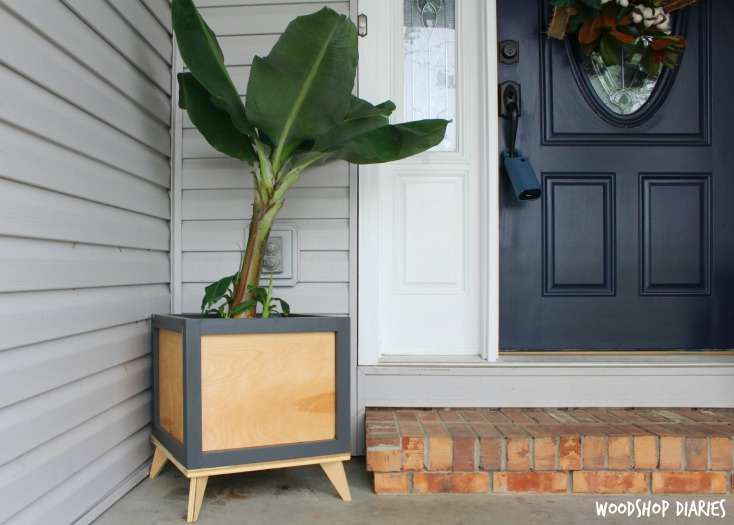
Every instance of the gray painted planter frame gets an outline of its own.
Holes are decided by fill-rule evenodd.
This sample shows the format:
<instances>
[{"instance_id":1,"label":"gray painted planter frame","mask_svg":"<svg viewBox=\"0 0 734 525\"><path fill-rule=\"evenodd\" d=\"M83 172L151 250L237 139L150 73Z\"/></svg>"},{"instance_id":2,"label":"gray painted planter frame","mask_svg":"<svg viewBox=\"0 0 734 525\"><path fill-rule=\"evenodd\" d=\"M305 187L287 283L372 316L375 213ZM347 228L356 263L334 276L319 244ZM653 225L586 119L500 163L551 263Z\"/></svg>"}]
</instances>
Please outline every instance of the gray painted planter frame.
<instances>
[{"instance_id":1,"label":"gray painted planter frame","mask_svg":"<svg viewBox=\"0 0 734 525\"><path fill-rule=\"evenodd\" d=\"M309 457L323 456L350 452L350 350L349 345L350 319L346 317L292 316L285 318L253 319L206 319L192 315L152 315L153 386L153 425L152 434L187 470L267 462ZM336 339L336 437L332 440L207 452L202 452L201 335L275 333L300 333L304 332L335 332ZM180 443L160 426L160 411L158 395L159 359L158 333L160 329L181 333L183 341L183 384L184 444Z\"/></svg>"}]
</instances>

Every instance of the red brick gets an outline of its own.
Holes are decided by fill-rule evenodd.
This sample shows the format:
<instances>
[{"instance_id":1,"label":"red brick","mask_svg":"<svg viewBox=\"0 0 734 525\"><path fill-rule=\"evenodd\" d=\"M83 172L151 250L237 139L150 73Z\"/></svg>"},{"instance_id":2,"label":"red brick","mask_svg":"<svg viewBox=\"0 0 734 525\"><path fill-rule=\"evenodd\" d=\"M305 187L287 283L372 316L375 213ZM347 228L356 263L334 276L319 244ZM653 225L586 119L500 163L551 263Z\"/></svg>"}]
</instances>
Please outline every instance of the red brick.
<instances>
[{"instance_id":1,"label":"red brick","mask_svg":"<svg viewBox=\"0 0 734 525\"><path fill-rule=\"evenodd\" d=\"M492 471L498 471L502 469L502 440L499 438L480 438L480 463L479 468L483 470Z\"/></svg>"},{"instance_id":2,"label":"red brick","mask_svg":"<svg viewBox=\"0 0 734 525\"><path fill-rule=\"evenodd\" d=\"M373 472L397 472L401 470L401 452L399 448L382 448L380 449L368 449L366 455L367 470Z\"/></svg>"},{"instance_id":3,"label":"red brick","mask_svg":"<svg viewBox=\"0 0 734 525\"><path fill-rule=\"evenodd\" d=\"M463 422L458 412L454 410L442 410L437 412L441 420L448 423L459 423Z\"/></svg>"},{"instance_id":4,"label":"red brick","mask_svg":"<svg viewBox=\"0 0 734 525\"><path fill-rule=\"evenodd\" d=\"M586 410L587 412L600 420L611 424L620 423L624 423L625 421L617 416L616 416L606 409L594 408Z\"/></svg>"},{"instance_id":5,"label":"red brick","mask_svg":"<svg viewBox=\"0 0 734 525\"><path fill-rule=\"evenodd\" d=\"M558 422L543 410L529 410L527 414L529 418L533 419L536 422L542 424L553 424Z\"/></svg>"},{"instance_id":6,"label":"red brick","mask_svg":"<svg viewBox=\"0 0 734 525\"><path fill-rule=\"evenodd\" d=\"M568 414L578 421L582 423L589 424L593 424L600 423L600 420L596 418L590 414L586 410L578 409L568 409Z\"/></svg>"},{"instance_id":7,"label":"red brick","mask_svg":"<svg viewBox=\"0 0 734 525\"><path fill-rule=\"evenodd\" d=\"M523 410L506 409L502 410L502 414L506 416L509 420L515 423L534 423L534 420L528 417Z\"/></svg>"},{"instance_id":8,"label":"red brick","mask_svg":"<svg viewBox=\"0 0 734 525\"><path fill-rule=\"evenodd\" d=\"M425 470L425 458L424 454L425 448L425 442L423 438L403 437L402 440L402 470Z\"/></svg>"},{"instance_id":9,"label":"red brick","mask_svg":"<svg viewBox=\"0 0 734 525\"><path fill-rule=\"evenodd\" d=\"M490 423L495 423L493 424L502 423L510 423L510 420L498 410L486 409L477 411Z\"/></svg>"},{"instance_id":10,"label":"red brick","mask_svg":"<svg viewBox=\"0 0 734 525\"><path fill-rule=\"evenodd\" d=\"M692 493L726 493L727 489L727 474L719 472L652 472L652 492L655 493L687 494Z\"/></svg>"},{"instance_id":11,"label":"red brick","mask_svg":"<svg viewBox=\"0 0 734 525\"><path fill-rule=\"evenodd\" d=\"M657 468L658 462L658 454L657 452L658 440L657 436L648 435L650 436L633 436L634 460L634 468L640 470Z\"/></svg>"},{"instance_id":12,"label":"red brick","mask_svg":"<svg viewBox=\"0 0 734 525\"><path fill-rule=\"evenodd\" d=\"M487 423L487 421L479 411L473 410L464 410L460 411L461 418L465 421L471 423Z\"/></svg>"},{"instance_id":13,"label":"red brick","mask_svg":"<svg viewBox=\"0 0 734 525\"><path fill-rule=\"evenodd\" d=\"M511 438L507 440L506 448L507 460L506 467L508 471L526 471L530 470L530 461L529 452L530 442L529 438Z\"/></svg>"},{"instance_id":14,"label":"red brick","mask_svg":"<svg viewBox=\"0 0 734 525\"><path fill-rule=\"evenodd\" d=\"M365 417L366 421L378 421L395 422L395 412L392 410L375 410L371 409L366 411Z\"/></svg>"},{"instance_id":15,"label":"red brick","mask_svg":"<svg viewBox=\"0 0 734 525\"><path fill-rule=\"evenodd\" d=\"M620 410L610 410L609 413L621 419L626 423L631 424L642 423L646 423L649 421L644 418L638 415L632 410Z\"/></svg>"},{"instance_id":16,"label":"red brick","mask_svg":"<svg viewBox=\"0 0 734 525\"><path fill-rule=\"evenodd\" d=\"M632 458L632 438L629 436L610 436L608 439L608 469L613 470L628 470L631 468Z\"/></svg>"},{"instance_id":17,"label":"red brick","mask_svg":"<svg viewBox=\"0 0 734 525\"><path fill-rule=\"evenodd\" d=\"M647 492L648 486L647 475L643 472L609 472L587 471L577 471L573 473L572 485L574 493L616 494L639 493Z\"/></svg>"},{"instance_id":18,"label":"red brick","mask_svg":"<svg viewBox=\"0 0 734 525\"><path fill-rule=\"evenodd\" d=\"M398 422L406 421L407 422L414 422L418 421L418 411L408 410L396 410L396 415Z\"/></svg>"},{"instance_id":19,"label":"red brick","mask_svg":"<svg viewBox=\"0 0 734 525\"><path fill-rule=\"evenodd\" d=\"M435 411L422 411L418 413L418 420L423 423L430 422L439 422L441 421L438 415Z\"/></svg>"},{"instance_id":20,"label":"red brick","mask_svg":"<svg viewBox=\"0 0 734 525\"><path fill-rule=\"evenodd\" d=\"M660 436L660 449L659 468L662 470L678 470L682 469L683 463L683 438L678 436Z\"/></svg>"},{"instance_id":21,"label":"red brick","mask_svg":"<svg viewBox=\"0 0 734 525\"><path fill-rule=\"evenodd\" d=\"M419 422L415 421L405 421L399 421L399 432L402 437L424 437L423 426Z\"/></svg>"},{"instance_id":22,"label":"red brick","mask_svg":"<svg viewBox=\"0 0 734 525\"><path fill-rule=\"evenodd\" d=\"M734 468L732 458L732 437L710 437L711 459L711 470L731 470Z\"/></svg>"},{"instance_id":23,"label":"red brick","mask_svg":"<svg viewBox=\"0 0 734 525\"><path fill-rule=\"evenodd\" d=\"M574 424L579 422L569 414L568 411L558 410L548 410L547 413L557 421L563 424Z\"/></svg>"},{"instance_id":24,"label":"red brick","mask_svg":"<svg viewBox=\"0 0 734 525\"><path fill-rule=\"evenodd\" d=\"M407 473L388 473L376 472L374 475L374 489L377 494L394 493L407 493L409 490L409 478Z\"/></svg>"},{"instance_id":25,"label":"red brick","mask_svg":"<svg viewBox=\"0 0 734 525\"><path fill-rule=\"evenodd\" d=\"M533 469L537 471L554 470L556 469L556 453L557 449L555 437L536 437L533 441L534 460Z\"/></svg>"},{"instance_id":26,"label":"red brick","mask_svg":"<svg viewBox=\"0 0 734 525\"><path fill-rule=\"evenodd\" d=\"M708 469L708 438L703 437L697 438L688 437L685 442L686 464L686 470L691 471L703 471Z\"/></svg>"},{"instance_id":27,"label":"red brick","mask_svg":"<svg viewBox=\"0 0 734 525\"><path fill-rule=\"evenodd\" d=\"M528 472L524 473L514 472L496 472L493 476L493 482L494 492L516 492L539 493L563 493L567 492L568 474L565 472Z\"/></svg>"},{"instance_id":28,"label":"red brick","mask_svg":"<svg viewBox=\"0 0 734 525\"><path fill-rule=\"evenodd\" d=\"M428 465L428 469L432 471L451 470L452 466L452 460L453 442L450 437L430 437L428 440L429 458Z\"/></svg>"},{"instance_id":29,"label":"red brick","mask_svg":"<svg viewBox=\"0 0 734 525\"><path fill-rule=\"evenodd\" d=\"M581 441L580 436L572 436L566 435L559 437L559 467L563 470L580 470L582 466L581 459Z\"/></svg>"},{"instance_id":30,"label":"red brick","mask_svg":"<svg viewBox=\"0 0 734 525\"><path fill-rule=\"evenodd\" d=\"M413 474L413 491L417 493L486 493L488 489L489 478L487 473L443 473L422 472Z\"/></svg>"},{"instance_id":31,"label":"red brick","mask_svg":"<svg viewBox=\"0 0 734 525\"><path fill-rule=\"evenodd\" d=\"M472 436L453 437L453 456L452 469L455 471L471 471L475 470L475 446L476 438Z\"/></svg>"},{"instance_id":32,"label":"red brick","mask_svg":"<svg viewBox=\"0 0 734 525\"><path fill-rule=\"evenodd\" d=\"M603 469L606 467L607 451L607 436L588 435L584 437L582 445L583 457L583 465L584 469L592 470L597 469Z\"/></svg>"},{"instance_id":33,"label":"red brick","mask_svg":"<svg viewBox=\"0 0 734 525\"><path fill-rule=\"evenodd\" d=\"M366 447L389 446L401 446L401 441L400 436L395 432L368 432L366 436Z\"/></svg>"}]
</instances>

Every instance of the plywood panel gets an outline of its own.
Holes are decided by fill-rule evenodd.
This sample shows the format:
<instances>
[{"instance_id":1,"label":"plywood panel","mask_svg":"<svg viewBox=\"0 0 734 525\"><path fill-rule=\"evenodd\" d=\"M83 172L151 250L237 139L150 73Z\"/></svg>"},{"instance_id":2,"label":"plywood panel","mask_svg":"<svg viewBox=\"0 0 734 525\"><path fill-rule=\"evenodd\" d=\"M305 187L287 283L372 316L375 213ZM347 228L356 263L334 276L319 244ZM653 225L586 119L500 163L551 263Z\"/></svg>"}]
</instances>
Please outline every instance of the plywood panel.
<instances>
[{"instance_id":1,"label":"plywood panel","mask_svg":"<svg viewBox=\"0 0 734 525\"><path fill-rule=\"evenodd\" d=\"M220 335L202 337L202 432L203 450L208 451L334 439L336 434L335 362L335 333L320 333Z\"/></svg>"},{"instance_id":2,"label":"plywood panel","mask_svg":"<svg viewBox=\"0 0 734 525\"><path fill-rule=\"evenodd\" d=\"M159 328L158 332L159 342L159 371L158 386L160 426L171 434L180 443L184 443L183 384L183 349L182 334Z\"/></svg>"}]
</instances>

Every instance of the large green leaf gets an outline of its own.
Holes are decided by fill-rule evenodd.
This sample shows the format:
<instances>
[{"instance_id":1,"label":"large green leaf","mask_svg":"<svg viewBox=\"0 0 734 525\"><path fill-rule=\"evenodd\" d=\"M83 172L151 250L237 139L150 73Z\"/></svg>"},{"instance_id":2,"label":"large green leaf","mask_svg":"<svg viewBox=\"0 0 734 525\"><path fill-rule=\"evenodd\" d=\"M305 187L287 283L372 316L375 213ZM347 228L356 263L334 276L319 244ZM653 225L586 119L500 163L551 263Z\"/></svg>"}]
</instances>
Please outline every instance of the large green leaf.
<instances>
[{"instance_id":1,"label":"large green leaf","mask_svg":"<svg viewBox=\"0 0 734 525\"><path fill-rule=\"evenodd\" d=\"M276 151L280 152L290 143L315 140L342 123L349 109L358 58L356 28L348 18L326 7L315 14L299 17L291 22L268 56L264 58L255 57L250 74L246 100L247 119L270 138L276 146Z\"/></svg>"},{"instance_id":2,"label":"large green leaf","mask_svg":"<svg viewBox=\"0 0 734 525\"><path fill-rule=\"evenodd\" d=\"M376 106L355 96L351 96L350 109L342 124L333 129L316 141L313 150L323 152L334 150L343 146L349 139L388 124L388 117L395 109L395 104L388 100Z\"/></svg>"},{"instance_id":3,"label":"large green leaf","mask_svg":"<svg viewBox=\"0 0 734 525\"><path fill-rule=\"evenodd\" d=\"M179 105L182 109L186 109L192 122L202 134L209 144L217 150L229 156L252 163L257 159L256 155L251 144L251 139L236 128L227 112L220 109L213 103L212 96L198 81L191 73L179 73L178 78L180 89Z\"/></svg>"},{"instance_id":4,"label":"large green leaf","mask_svg":"<svg viewBox=\"0 0 734 525\"><path fill-rule=\"evenodd\" d=\"M186 65L200 83L214 98L214 103L219 109L228 112L235 126L239 131L251 137L255 137L255 130L247 119L244 105L224 65L223 55L213 32L200 16L192 0L172 0L172 21L177 40L179 50Z\"/></svg>"},{"instance_id":5,"label":"large green leaf","mask_svg":"<svg viewBox=\"0 0 734 525\"><path fill-rule=\"evenodd\" d=\"M438 144L443 140L449 121L438 119L430 119L394 125L385 125L349 139L342 148L333 154L331 158L339 158L355 164L365 164L389 162L409 157L425 151Z\"/></svg>"}]
</instances>

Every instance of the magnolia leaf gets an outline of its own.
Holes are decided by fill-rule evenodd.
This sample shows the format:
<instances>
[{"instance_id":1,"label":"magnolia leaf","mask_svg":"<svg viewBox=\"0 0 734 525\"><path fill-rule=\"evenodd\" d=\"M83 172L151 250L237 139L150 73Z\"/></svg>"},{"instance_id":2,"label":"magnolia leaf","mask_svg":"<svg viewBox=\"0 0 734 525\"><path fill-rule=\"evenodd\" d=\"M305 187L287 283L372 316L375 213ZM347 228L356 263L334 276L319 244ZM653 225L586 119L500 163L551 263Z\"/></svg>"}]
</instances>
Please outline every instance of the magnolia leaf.
<instances>
[{"instance_id":1,"label":"magnolia leaf","mask_svg":"<svg viewBox=\"0 0 734 525\"><path fill-rule=\"evenodd\" d=\"M268 136L280 152L287 144L309 140L315 140L342 123L349 110L357 63L357 47L356 28L348 18L325 7L317 13L299 17L290 23L267 57L255 57L250 74L245 107L249 121Z\"/></svg>"},{"instance_id":2,"label":"magnolia leaf","mask_svg":"<svg viewBox=\"0 0 734 525\"><path fill-rule=\"evenodd\" d=\"M213 102L212 96L191 73L179 73L178 78L180 90L179 105L182 109L186 109L192 122L202 134L209 144L217 150L229 156L252 163L256 160L256 156L248 136L240 132L234 125L228 113L218 108Z\"/></svg>"},{"instance_id":3,"label":"magnolia leaf","mask_svg":"<svg viewBox=\"0 0 734 525\"><path fill-rule=\"evenodd\" d=\"M604 34L601 39L599 49L603 62L607 67L619 64L619 45L617 40L609 34Z\"/></svg>"},{"instance_id":4,"label":"magnolia leaf","mask_svg":"<svg viewBox=\"0 0 734 525\"><path fill-rule=\"evenodd\" d=\"M588 7L596 10L600 10L602 5L602 0L579 0L581 4L583 4Z\"/></svg>"},{"instance_id":5,"label":"magnolia leaf","mask_svg":"<svg viewBox=\"0 0 734 525\"><path fill-rule=\"evenodd\" d=\"M173 28L177 39L178 47L184 62L199 82L216 100L215 105L229 114L234 125L242 133L250 137L255 137L255 130L247 119L244 105L224 65L223 55L213 32L200 16L192 0L172 0L172 18Z\"/></svg>"}]
</instances>

